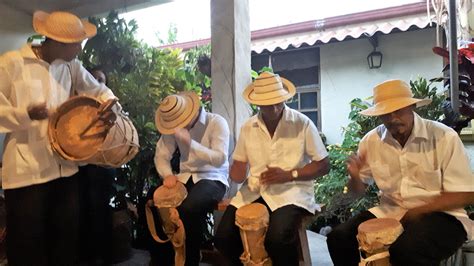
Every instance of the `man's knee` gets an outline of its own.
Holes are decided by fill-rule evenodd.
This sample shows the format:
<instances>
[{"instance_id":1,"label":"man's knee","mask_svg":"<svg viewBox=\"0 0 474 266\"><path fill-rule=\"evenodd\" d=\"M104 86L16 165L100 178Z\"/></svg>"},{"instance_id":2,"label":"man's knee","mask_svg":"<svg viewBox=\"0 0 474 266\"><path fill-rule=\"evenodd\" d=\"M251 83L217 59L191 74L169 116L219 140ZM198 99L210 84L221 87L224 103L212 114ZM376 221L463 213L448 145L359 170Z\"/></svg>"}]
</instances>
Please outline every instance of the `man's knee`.
<instances>
[{"instance_id":1,"label":"man's knee","mask_svg":"<svg viewBox=\"0 0 474 266\"><path fill-rule=\"evenodd\" d=\"M335 249L343 243L344 243L350 239L355 237L346 231L341 229L336 226L327 236L326 242L329 249Z\"/></svg>"}]
</instances>

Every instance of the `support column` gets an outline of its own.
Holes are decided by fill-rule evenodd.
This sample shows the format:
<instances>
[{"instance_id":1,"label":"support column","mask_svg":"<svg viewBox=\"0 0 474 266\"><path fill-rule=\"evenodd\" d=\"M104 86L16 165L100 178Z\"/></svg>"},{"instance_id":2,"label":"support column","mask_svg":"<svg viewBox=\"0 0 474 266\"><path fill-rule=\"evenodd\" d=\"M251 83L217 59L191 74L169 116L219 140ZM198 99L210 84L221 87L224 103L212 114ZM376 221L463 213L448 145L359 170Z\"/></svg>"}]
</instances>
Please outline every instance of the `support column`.
<instances>
[{"instance_id":1,"label":"support column","mask_svg":"<svg viewBox=\"0 0 474 266\"><path fill-rule=\"evenodd\" d=\"M212 52L211 59L212 65L211 69L212 79L212 111L223 116L227 121L229 125L231 133L231 152L239 135L241 125L250 116L251 111L249 106L242 97L242 92L247 85L251 83L251 59L250 36L249 13L249 0L211 0L211 42Z\"/></svg>"}]
</instances>

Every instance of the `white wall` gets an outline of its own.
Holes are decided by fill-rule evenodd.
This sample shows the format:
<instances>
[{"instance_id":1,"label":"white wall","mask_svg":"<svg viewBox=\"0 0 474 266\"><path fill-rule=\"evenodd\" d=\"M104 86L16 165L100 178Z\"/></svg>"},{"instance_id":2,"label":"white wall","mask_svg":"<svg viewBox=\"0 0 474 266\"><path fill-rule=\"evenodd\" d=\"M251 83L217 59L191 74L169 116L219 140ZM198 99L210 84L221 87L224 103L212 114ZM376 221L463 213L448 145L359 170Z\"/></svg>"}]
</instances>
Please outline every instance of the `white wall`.
<instances>
[{"instance_id":1,"label":"white wall","mask_svg":"<svg viewBox=\"0 0 474 266\"><path fill-rule=\"evenodd\" d=\"M0 55L7 51L17 49L26 43L27 38L33 34L32 23L32 19L31 15L17 11L6 5L0 3L0 37L1 35L0 44Z\"/></svg>"},{"instance_id":2,"label":"white wall","mask_svg":"<svg viewBox=\"0 0 474 266\"><path fill-rule=\"evenodd\" d=\"M383 60L382 67L378 69L369 69L367 63L367 55L372 51L372 47L367 39L362 39L331 43L320 46L321 70L321 103L322 131L326 136L329 144L339 143L343 140L341 128L349 123L348 115L350 111L349 102L354 98L360 98L364 99L372 95L372 88L377 84L388 79L402 79L406 81L421 76L429 79L440 75L442 68L442 58L431 51L435 43L435 29L430 29L405 32L379 36L379 44L378 51L383 52Z\"/></svg>"}]
</instances>

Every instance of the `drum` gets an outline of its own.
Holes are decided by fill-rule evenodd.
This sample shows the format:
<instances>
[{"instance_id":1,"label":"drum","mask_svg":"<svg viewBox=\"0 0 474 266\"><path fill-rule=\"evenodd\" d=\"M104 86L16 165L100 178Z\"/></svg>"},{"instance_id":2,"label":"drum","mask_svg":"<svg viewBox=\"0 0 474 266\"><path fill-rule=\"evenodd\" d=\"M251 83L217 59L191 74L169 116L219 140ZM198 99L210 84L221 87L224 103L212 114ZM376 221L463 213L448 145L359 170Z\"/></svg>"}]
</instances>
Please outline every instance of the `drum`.
<instances>
[{"instance_id":1,"label":"drum","mask_svg":"<svg viewBox=\"0 0 474 266\"><path fill-rule=\"evenodd\" d=\"M175 186L171 188L169 188L163 185L156 189L153 196L153 200L151 200L145 205L147 223L149 231L156 242L161 243L171 242L175 251L175 266L184 266L185 262L185 229L176 207L178 207L187 196L187 191L183 183L177 182ZM162 221L162 227L165 234L167 235L168 239L164 240L160 239L156 231L155 224L151 208L153 205L157 207Z\"/></svg>"},{"instance_id":2,"label":"drum","mask_svg":"<svg viewBox=\"0 0 474 266\"><path fill-rule=\"evenodd\" d=\"M238 208L235 215L235 223L239 228L244 250L244 251L240 258L244 266L263 265L273 265L265 249L264 242L269 222L269 213L267 209L263 204L257 203L251 203Z\"/></svg>"},{"instance_id":3,"label":"drum","mask_svg":"<svg viewBox=\"0 0 474 266\"><path fill-rule=\"evenodd\" d=\"M116 118L113 124L108 130L103 121L98 118L98 113L101 106L101 102L92 97L82 96L77 96L71 98L60 106L54 114L50 117L48 129L48 136L54 150L63 158L67 160L112 167L119 167L129 161L138 153L139 145L138 134L130 119L122 113L116 114Z\"/></svg>"},{"instance_id":4,"label":"drum","mask_svg":"<svg viewBox=\"0 0 474 266\"><path fill-rule=\"evenodd\" d=\"M403 232L403 228L399 221L391 218L375 218L364 222L359 225L358 230L357 239L359 243L359 249L361 253L361 261L358 265L375 265L379 266L386 265L390 265L389 260L389 254L388 250L390 246Z\"/></svg>"}]
</instances>

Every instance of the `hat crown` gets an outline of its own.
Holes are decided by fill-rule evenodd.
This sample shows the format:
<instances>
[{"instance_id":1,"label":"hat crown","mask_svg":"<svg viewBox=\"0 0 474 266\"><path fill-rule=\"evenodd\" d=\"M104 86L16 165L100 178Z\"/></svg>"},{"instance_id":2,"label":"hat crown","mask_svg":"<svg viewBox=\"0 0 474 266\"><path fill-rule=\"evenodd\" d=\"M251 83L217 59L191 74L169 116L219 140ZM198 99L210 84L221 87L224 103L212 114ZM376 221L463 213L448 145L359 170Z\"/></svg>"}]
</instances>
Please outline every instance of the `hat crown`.
<instances>
[{"instance_id":1,"label":"hat crown","mask_svg":"<svg viewBox=\"0 0 474 266\"><path fill-rule=\"evenodd\" d=\"M184 106L185 99L180 95L170 95L165 98L162 102L159 107L159 111L161 112L162 118L163 120L167 121L171 121L175 119L183 113L185 109L183 108Z\"/></svg>"},{"instance_id":2,"label":"hat crown","mask_svg":"<svg viewBox=\"0 0 474 266\"><path fill-rule=\"evenodd\" d=\"M399 98L412 98L413 95L409 86L407 83L401 80L389 80L384 82L377 85L374 89L374 104L376 104L387 100Z\"/></svg>"},{"instance_id":3,"label":"hat crown","mask_svg":"<svg viewBox=\"0 0 474 266\"><path fill-rule=\"evenodd\" d=\"M33 26L36 32L54 40L65 43L75 43L80 42L95 35L97 31L95 26L87 21L81 19L75 15L67 12L59 11L48 13L41 11L36 11L33 16Z\"/></svg>"},{"instance_id":4,"label":"hat crown","mask_svg":"<svg viewBox=\"0 0 474 266\"><path fill-rule=\"evenodd\" d=\"M276 90L280 90L283 89L283 85L280 78L278 74L274 74L269 72L263 72L258 76L254 82L254 85L255 93L263 93Z\"/></svg>"},{"instance_id":5,"label":"hat crown","mask_svg":"<svg viewBox=\"0 0 474 266\"><path fill-rule=\"evenodd\" d=\"M81 20L76 16L70 13L57 11L58 12L52 12L48 18L45 22L47 27L53 35L58 36L65 38L69 38L86 37L86 32L84 26Z\"/></svg>"}]
</instances>

